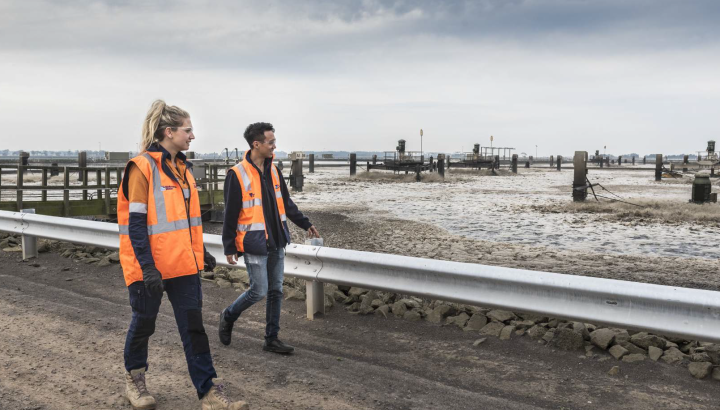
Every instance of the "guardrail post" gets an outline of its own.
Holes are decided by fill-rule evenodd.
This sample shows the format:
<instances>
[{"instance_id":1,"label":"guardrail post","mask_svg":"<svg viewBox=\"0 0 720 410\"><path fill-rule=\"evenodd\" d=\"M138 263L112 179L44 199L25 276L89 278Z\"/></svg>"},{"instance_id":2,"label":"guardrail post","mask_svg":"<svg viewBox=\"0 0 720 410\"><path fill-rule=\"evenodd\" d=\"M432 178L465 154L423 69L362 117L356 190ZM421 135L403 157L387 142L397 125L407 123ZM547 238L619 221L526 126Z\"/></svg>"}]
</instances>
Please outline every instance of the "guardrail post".
<instances>
[{"instance_id":1,"label":"guardrail post","mask_svg":"<svg viewBox=\"0 0 720 410\"><path fill-rule=\"evenodd\" d=\"M511 163L511 169L512 173L518 174L517 173L518 160L518 156L517 154L513 154L512 156Z\"/></svg>"},{"instance_id":2,"label":"guardrail post","mask_svg":"<svg viewBox=\"0 0 720 410\"><path fill-rule=\"evenodd\" d=\"M324 291L324 287L322 282L315 280L311 281L306 281L306 300L307 318L310 320L314 320L316 314L325 314ZM324 240L321 238L314 238L306 240L305 244L313 246L323 246Z\"/></svg>"},{"instance_id":3,"label":"guardrail post","mask_svg":"<svg viewBox=\"0 0 720 410\"><path fill-rule=\"evenodd\" d=\"M557 171L561 171L562 163L562 156L558 155L557 158Z\"/></svg>"},{"instance_id":4,"label":"guardrail post","mask_svg":"<svg viewBox=\"0 0 720 410\"><path fill-rule=\"evenodd\" d=\"M661 181L662 179L662 172L663 158L662 154L656 154L656 162L655 177L655 181Z\"/></svg>"},{"instance_id":5,"label":"guardrail post","mask_svg":"<svg viewBox=\"0 0 720 410\"><path fill-rule=\"evenodd\" d=\"M64 216L69 217L70 215L70 196L69 198L70 193L69 189L70 183L70 174L69 169L66 165L64 168L63 166L64 172L63 193L64 213L63 211Z\"/></svg>"},{"instance_id":6,"label":"guardrail post","mask_svg":"<svg viewBox=\"0 0 720 410\"><path fill-rule=\"evenodd\" d=\"M351 153L350 156L350 175L352 176L356 175L356 155L355 153Z\"/></svg>"},{"instance_id":7,"label":"guardrail post","mask_svg":"<svg viewBox=\"0 0 720 410\"><path fill-rule=\"evenodd\" d=\"M37 247L37 237L29 235L23 234L21 236L21 243L23 255L23 259L26 260L32 258L37 258L38 254ZM21 209L20 212L22 213L35 214L35 209Z\"/></svg>"},{"instance_id":8,"label":"guardrail post","mask_svg":"<svg viewBox=\"0 0 720 410\"><path fill-rule=\"evenodd\" d=\"M314 173L314 169L315 155L313 154L309 154L309 173Z\"/></svg>"}]
</instances>

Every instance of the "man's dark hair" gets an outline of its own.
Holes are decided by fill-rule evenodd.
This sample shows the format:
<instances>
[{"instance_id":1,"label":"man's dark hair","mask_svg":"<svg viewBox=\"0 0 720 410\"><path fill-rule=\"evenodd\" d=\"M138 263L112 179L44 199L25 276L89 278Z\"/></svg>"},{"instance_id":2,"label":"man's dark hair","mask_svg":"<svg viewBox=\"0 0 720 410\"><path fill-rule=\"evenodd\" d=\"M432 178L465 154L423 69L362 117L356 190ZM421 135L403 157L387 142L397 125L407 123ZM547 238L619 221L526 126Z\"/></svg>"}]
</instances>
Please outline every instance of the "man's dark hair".
<instances>
[{"instance_id":1,"label":"man's dark hair","mask_svg":"<svg viewBox=\"0 0 720 410\"><path fill-rule=\"evenodd\" d=\"M251 148L253 148L253 142L256 141L261 142L261 143L265 141L265 137L264 132L269 131L276 132L272 124L263 122L258 122L249 125L246 129L244 133L244 137L248 143Z\"/></svg>"}]
</instances>

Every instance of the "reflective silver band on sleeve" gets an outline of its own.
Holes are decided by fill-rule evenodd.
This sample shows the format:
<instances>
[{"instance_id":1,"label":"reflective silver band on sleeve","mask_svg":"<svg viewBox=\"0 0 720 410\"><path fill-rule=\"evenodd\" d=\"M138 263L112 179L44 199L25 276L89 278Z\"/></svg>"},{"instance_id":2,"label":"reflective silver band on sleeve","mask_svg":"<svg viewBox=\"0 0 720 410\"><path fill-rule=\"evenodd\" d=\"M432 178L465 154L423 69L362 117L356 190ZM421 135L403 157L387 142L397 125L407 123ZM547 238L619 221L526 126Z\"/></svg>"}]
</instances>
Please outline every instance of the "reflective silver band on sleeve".
<instances>
[{"instance_id":1,"label":"reflective silver band on sleeve","mask_svg":"<svg viewBox=\"0 0 720 410\"><path fill-rule=\"evenodd\" d=\"M238 224L238 228L236 229L240 232L257 231L264 231L265 229L265 224L263 223L255 223L251 224Z\"/></svg>"},{"instance_id":2,"label":"reflective silver band on sleeve","mask_svg":"<svg viewBox=\"0 0 720 410\"><path fill-rule=\"evenodd\" d=\"M148 205L144 203L136 203L134 202L129 204L129 212L132 213L138 213L147 214L148 210Z\"/></svg>"}]
</instances>

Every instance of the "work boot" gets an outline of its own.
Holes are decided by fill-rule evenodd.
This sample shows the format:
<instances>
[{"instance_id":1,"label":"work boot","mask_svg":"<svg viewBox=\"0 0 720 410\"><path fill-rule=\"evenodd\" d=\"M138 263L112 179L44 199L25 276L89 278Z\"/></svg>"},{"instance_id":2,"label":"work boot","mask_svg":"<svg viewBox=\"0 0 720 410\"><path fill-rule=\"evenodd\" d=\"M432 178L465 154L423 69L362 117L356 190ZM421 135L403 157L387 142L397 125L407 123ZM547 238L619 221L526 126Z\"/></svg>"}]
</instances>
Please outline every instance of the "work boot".
<instances>
[{"instance_id":1,"label":"work boot","mask_svg":"<svg viewBox=\"0 0 720 410\"><path fill-rule=\"evenodd\" d=\"M219 338L222 344L226 345L230 345L231 341L232 331L234 322L230 322L225 319L225 310L223 310L220 315L219 328L218 332Z\"/></svg>"},{"instance_id":2,"label":"work boot","mask_svg":"<svg viewBox=\"0 0 720 410\"><path fill-rule=\"evenodd\" d=\"M278 339L269 340L271 341L266 340L263 346L263 350L276 353L283 354L290 354L294 352L294 347L289 345L285 344Z\"/></svg>"},{"instance_id":3,"label":"work boot","mask_svg":"<svg viewBox=\"0 0 720 410\"><path fill-rule=\"evenodd\" d=\"M151 396L147 390L145 382L145 368L139 368L126 373L126 398L135 410L151 410L156 408L156 402L153 396Z\"/></svg>"},{"instance_id":4,"label":"work boot","mask_svg":"<svg viewBox=\"0 0 720 410\"><path fill-rule=\"evenodd\" d=\"M231 402L226 395L224 384L215 379L213 379L214 384L201 400L202 410L249 410L249 405L244 401Z\"/></svg>"}]
</instances>

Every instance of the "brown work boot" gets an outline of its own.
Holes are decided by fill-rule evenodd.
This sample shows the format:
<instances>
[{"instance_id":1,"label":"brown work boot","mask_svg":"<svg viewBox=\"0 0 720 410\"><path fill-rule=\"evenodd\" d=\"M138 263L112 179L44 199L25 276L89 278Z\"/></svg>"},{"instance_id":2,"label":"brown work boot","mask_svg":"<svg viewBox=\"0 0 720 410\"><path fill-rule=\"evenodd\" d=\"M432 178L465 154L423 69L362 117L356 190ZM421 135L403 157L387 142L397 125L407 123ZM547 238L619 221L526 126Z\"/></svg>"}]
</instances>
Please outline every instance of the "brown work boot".
<instances>
[{"instance_id":1,"label":"brown work boot","mask_svg":"<svg viewBox=\"0 0 720 410\"><path fill-rule=\"evenodd\" d=\"M227 398L224 385L216 379L213 379L214 385L201 400L202 410L249 410L249 405L244 401L240 401L232 402Z\"/></svg>"},{"instance_id":2,"label":"brown work boot","mask_svg":"<svg viewBox=\"0 0 720 410\"><path fill-rule=\"evenodd\" d=\"M156 408L156 402L153 396L151 396L147 390L145 382L145 368L131 370L130 372L126 372L126 398L135 410L151 410Z\"/></svg>"}]
</instances>

